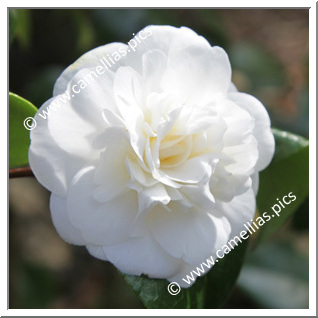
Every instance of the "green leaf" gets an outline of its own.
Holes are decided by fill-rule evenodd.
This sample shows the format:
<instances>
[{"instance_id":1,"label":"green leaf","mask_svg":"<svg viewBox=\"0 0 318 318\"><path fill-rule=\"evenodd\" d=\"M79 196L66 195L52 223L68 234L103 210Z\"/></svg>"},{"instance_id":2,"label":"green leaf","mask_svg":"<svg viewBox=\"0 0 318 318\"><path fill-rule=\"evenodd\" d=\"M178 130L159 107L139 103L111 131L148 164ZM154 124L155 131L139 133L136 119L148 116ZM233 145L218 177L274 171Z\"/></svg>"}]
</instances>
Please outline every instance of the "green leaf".
<instances>
[{"instance_id":1,"label":"green leaf","mask_svg":"<svg viewBox=\"0 0 318 318\"><path fill-rule=\"evenodd\" d=\"M307 139L302 137L298 135L292 134L292 133L273 128L272 130L274 134L275 140L275 154L271 164L278 162L292 155L309 146L309 143Z\"/></svg>"},{"instance_id":2,"label":"green leaf","mask_svg":"<svg viewBox=\"0 0 318 318\"><path fill-rule=\"evenodd\" d=\"M243 241L228 254L222 259L218 259L218 263L214 266L212 268L207 275L208 285L205 303L205 308L221 308L225 303L228 299L238 278L243 262L248 244L248 240Z\"/></svg>"},{"instance_id":3,"label":"green leaf","mask_svg":"<svg viewBox=\"0 0 318 318\"><path fill-rule=\"evenodd\" d=\"M196 283L191 288L183 289L176 295L171 295L167 290L169 283L167 280L157 279L150 279L144 276L141 277L123 274L125 281L130 285L144 305L148 308L153 309L198 309L203 308L205 297L206 281L206 277L198 278Z\"/></svg>"},{"instance_id":4,"label":"green leaf","mask_svg":"<svg viewBox=\"0 0 318 318\"><path fill-rule=\"evenodd\" d=\"M144 276L140 277L123 274L124 279L129 284L146 307L154 309L189 309L212 308L220 308L226 301L230 295L237 279L242 265L248 241L244 241L223 258L218 260L218 263L211 269L207 275L198 278L195 284L188 288L181 289L180 293L176 295L170 295L167 289L169 282L165 280L154 279L150 279Z\"/></svg>"},{"instance_id":5,"label":"green leaf","mask_svg":"<svg viewBox=\"0 0 318 318\"><path fill-rule=\"evenodd\" d=\"M260 185L257 200L257 204L260 216L265 212L272 216L270 220L265 223L259 230L258 242L263 242L282 226L285 222L297 209L308 196L309 190L309 142L303 137L275 129L273 129L276 145L275 155L270 165L265 170L260 173ZM296 196L296 200L287 205L283 204L284 208L282 207L280 213L276 207L279 214L278 217L271 208L280 201L282 202L282 198L291 192Z\"/></svg>"},{"instance_id":6,"label":"green leaf","mask_svg":"<svg viewBox=\"0 0 318 318\"><path fill-rule=\"evenodd\" d=\"M33 117L37 111L36 107L28 101L19 96L15 94L10 92L9 95L9 168L14 168L16 167L28 165L28 152L30 141L29 134L29 130L25 129L24 122L28 117ZM32 123L32 118L26 122L26 125Z\"/></svg>"}]
</instances>

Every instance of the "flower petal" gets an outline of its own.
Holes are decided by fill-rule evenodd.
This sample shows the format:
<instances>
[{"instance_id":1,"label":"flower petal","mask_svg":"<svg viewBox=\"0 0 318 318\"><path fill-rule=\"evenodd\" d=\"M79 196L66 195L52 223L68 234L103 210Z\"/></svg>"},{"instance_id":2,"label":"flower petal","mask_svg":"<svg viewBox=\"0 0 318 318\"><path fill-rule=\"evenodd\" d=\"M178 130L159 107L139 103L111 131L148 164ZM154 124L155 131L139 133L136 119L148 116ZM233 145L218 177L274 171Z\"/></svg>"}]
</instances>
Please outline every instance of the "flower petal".
<instances>
[{"instance_id":1,"label":"flower petal","mask_svg":"<svg viewBox=\"0 0 318 318\"><path fill-rule=\"evenodd\" d=\"M213 168L216 165L217 159L210 155L203 155L189 159L181 165L170 168L161 168L162 172L173 181L181 182L189 184L196 183L200 182L203 178L212 174Z\"/></svg>"},{"instance_id":2,"label":"flower petal","mask_svg":"<svg viewBox=\"0 0 318 318\"><path fill-rule=\"evenodd\" d=\"M149 216L149 225L155 239L162 247L166 251L172 256L176 258L181 258L186 262L190 264L196 264L201 262L208 257L227 242L231 229L230 225L225 217L220 215L217 216L192 209L185 211L184 207L177 203L171 202L168 207L170 208L171 212L158 205L153 210Z\"/></svg>"},{"instance_id":3,"label":"flower petal","mask_svg":"<svg viewBox=\"0 0 318 318\"><path fill-rule=\"evenodd\" d=\"M126 159L130 152L132 152L127 133L120 127L111 127L106 130L104 138L106 149L101 154L94 173L94 183L99 186L95 188L93 195L96 200L100 202L106 202L115 198L129 191L126 185L130 178L130 177L126 169Z\"/></svg>"},{"instance_id":4,"label":"flower petal","mask_svg":"<svg viewBox=\"0 0 318 318\"><path fill-rule=\"evenodd\" d=\"M95 167L88 167L79 171L72 181L67 199L68 212L71 223L80 230L87 244L96 245L110 245L123 242L128 239L132 230L131 225L137 214L138 208L138 204L137 195L131 191L105 203L101 203L96 201L93 196Z\"/></svg>"},{"instance_id":5,"label":"flower petal","mask_svg":"<svg viewBox=\"0 0 318 318\"><path fill-rule=\"evenodd\" d=\"M259 187L259 173L255 173L251 176L252 184L252 188L254 192L255 195L257 195Z\"/></svg>"},{"instance_id":6,"label":"flower petal","mask_svg":"<svg viewBox=\"0 0 318 318\"><path fill-rule=\"evenodd\" d=\"M145 144L145 138L143 132L143 128L144 116L141 108L142 103L141 100L142 96L141 79L138 73L130 67L122 67L115 73L114 84L114 96L118 110L121 115L121 117L126 124L126 128L128 129L130 136L132 146L139 157L142 160Z\"/></svg>"},{"instance_id":7,"label":"flower petal","mask_svg":"<svg viewBox=\"0 0 318 318\"><path fill-rule=\"evenodd\" d=\"M67 92L69 99L65 97L67 95L59 95L55 97L49 107L56 107L50 113L47 118L49 131L59 147L67 152L82 158L88 161L98 158L98 153L92 145L95 138L106 126L105 122L101 115L104 108L116 109L111 91L112 85L112 78L108 77L109 73L106 73L97 78L91 77L88 81L86 87L77 94L72 93L72 87L78 83L82 79L86 76L90 76L89 70L85 69L77 73L69 84Z\"/></svg>"},{"instance_id":8,"label":"flower petal","mask_svg":"<svg viewBox=\"0 0 318 318\"><path fill-rule=\"evenodd\" d=\"M85 245L85 241L81 233L78 229L73 226L69 219L67 211L67 199L58 195L52 194L50 198L50 209L53 223L58 233L66 242L77 245Z\"/></svg>"},{"instance_id":9,"label":"flower petal","mask_svg":"<svg viewBox=\"0 0 318 318\"><path fill-rule=\"evenodd\" d=\"M146 96L153 92L159 92L163 89L160 86L161 79L165 71L167 63L167 56L161 51L157 49L145 52L142 56L143 71L142 72L143 79L145 83L145 90Z\"/></svg>"},{"instance_id":10,"label":"flower petal","mask_svg":"<svg viewBox=\"0 0 318 318\"><path fill-rule=\"evenodd\" d=\"M239 145L224 148L223 153L233 160L233 162L225 166L225 170L230 173L235 174L249 174L254 173L255 165L259 157L257 146L257 142L254 136L250 135L245 141L245 142Z\"/></svg>"},{"instance_id":11,"label":"flower petal","mask_svg":"<svg viewBox=\"0 0 318 318\"><path fill-rule=\"evenodd\" d=\"M270 119L266 110L262 103L257 99L249 94L241 93L229 93L229 98L238 105L250 113L253 118L254 118L255 122L253 133L258 143L258 147L259 157L256 166L256 171L260 171L264 169L270 162L274 154L275 146L275 141L272 133L270 127Z\"/></svg>"},{"instance_id":12,"label":"flower petal","mask_svg":"<svg viewBox=\"0 0 318 318\"><path fill-rule=\"evenodd\" d=\"M86 247L89 253L93 256L99 259L104 261L108 261L108 260L102 246L88 245Z\"/></svg>"},{"instance_id":13,"label":"flower petal","mask_svg":"<svg viewBox=\"0 0 318 318\"><path fill-rule=\"evenodd\" d=\"M242 143L253 134L253 130L255 125L255 122L253 118L249 113L249 112L239 106L235 103L230 100L226 99L220 99L216 104L211 106L215 111L217 111L222 118L227 128L222 139L225 147L235 146Z\"/></svg>"},{"instance_id":14,"label":"flower petal","mask_svg":"<svg viewBox=\"0 0 318 318\"><path fill-rule=\"evenodd\" d=\"M45 120L38 115L41 109L45 109L51 103L51 99L45 103L34 117L37 123L37 127L30 132L30 136L31 142L29 150L29 163L32 170L38 181L46 188L50 191L61 196L65 196L69 185L76 172L86 165L87 159L80 158L61 149L52 136L48 128L48 120Z\"/></svg>"},{"instance_id":15,"label":"flower petal","mask_svg":"<svg viewBox=\"0 0 318 318\"><path fill-rule=\"evenodd\" d=\"M223 166L217 165L215 172L210 180L210 190L214 197L220 200L227 202L231 201L235 196L242 194L248 190L251 187L252 183L250 176L247 174L234 174L229 172L225 170Z\"/></svg>"},{"instance_id":16,"label":"flower petal","mask_svg":"<svg viewBox=\"0 0 318 318\"><path fill-rule=\"evenodd\" d=\"M115 72L120 66L125 65L125 58L123 53L122 58L114 63L115 64L111 63L109 58L113 53L118 52L127 52L128 48L127 44L119 43L111 43L106 45L96 48L88 52L83 55L75 62L68 67L60 76L57 80L54 87L53 96L55 96L64 93L67 88L67 85L76 74L79 71L86 68L90 68L94 67L95 69L99 66L104 67L104 68L109 67L109 70Z\"/></svg>"},{"instance_id":17,"label":"flower petal","mask_svg":"<svg viewBox=\"0 0 318 318\"><path fill-rule=\"evenodd\" d=\"M167 278L169 282L174 282L178 283L181 288L188 288L192 286L195 282L197 277L195 275L191 276L190 272L196 269L196 266L200 266L201 262L200 263L200 264L195 265L184 263L180 271L175 275ZM194 278L193 280L187 278L187 275ZM189 283L189 284L187 283L188 281ZM206 273L208 272L207 270Z\"/></svg>"},{"instance_id":18,"label":"flower petal","mask_svg":"<svg viewBox=\"0 0 318 318\"><path fill-rule=\"evenodd\" d=\"M159 244L154 241L150 235L144 237L131 239L128 241L119 245L105 247L104 245L103 249L107 257L118 269L124 273L132 275L138 275L145 274L151 277L160 278L164 278L175 275L177 273L183 262L174 258L169 255L161 248Z\"/></svg>"},{"instance_id":19,"label":"flower petal","mask_svg":"<svg viewBox=\"0 0 318 318\"><path fill-rule=\"evenodd\" d=\"M231 202L227 202L217 201L216 203L217 207L229 221L231 225L231 231L229 239L233 239L234 237L239 235L242 230L246 230L244 224L253 220L255 214L256 208L256 204L255 195L252 189L250 189L243 194L235 197Z\"/></svg>"},{"instance_id":20,"label":"flower petal","mask_svg":"<svg viewBox=\"0 0 318 318\"><path fill-rule=\"evenodd\" d=\"M228 57L224 50L219 47L208 47L200 45L195 45L191 43L188 47L177 50L171 50L168 57L168 62L167 69L162 80L162 86L164 90L175 90L189 103L200 103L212 100L217 96L226 94L229 88L231 81L231 69Z\"/></svg>"},{"instance_id":21,"label":"flower petal","mask_svg":"<svg viewBox=\"0 0 318 318\"><path fill-rule=\"evenodd\" d=\"M138 214L148 210L151 207L159 203L166 205L170 202L170 198L165 188L161 183L158 183L154 185L153 186L144 188L143 190L138 193L138 197L139 207Z\"/></svg>"},{"instance_id":22,"label":"flower petal","mask_svg":"<svg viewBox=\"0 0 318 318\"><path fill-rule=\"evenodd\" d=\"M141 32L145 32L148 36L142 41L141 40L136 49L136 54L142 55L150 50L158 49L168 56L169 51L177 49L182 50L182 48L189 46L189 43L193 43L200 46L210 47L210 45L206 39L187 27L183 27L179 28L171 26L165 25L155 26L157 25L151 25L142 30L138 32L137 37L140 37Z\"/></svg>"}]
</instances>

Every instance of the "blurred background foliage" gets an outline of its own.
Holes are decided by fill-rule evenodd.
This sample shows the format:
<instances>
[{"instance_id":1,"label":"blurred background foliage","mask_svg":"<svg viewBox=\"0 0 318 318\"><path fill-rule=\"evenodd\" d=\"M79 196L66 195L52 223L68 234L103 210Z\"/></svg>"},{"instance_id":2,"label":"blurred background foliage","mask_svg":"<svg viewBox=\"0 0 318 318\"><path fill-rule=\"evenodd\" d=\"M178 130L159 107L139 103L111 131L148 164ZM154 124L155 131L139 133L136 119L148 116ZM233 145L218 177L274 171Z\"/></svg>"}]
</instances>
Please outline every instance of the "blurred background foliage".
<instances>
[{"instance_id":1,"label":"blurred background foliage","mask_svg":"<svg viewBox=\"0 0 318 318\"><path fill-rule=\"evenodd\" d=\"M219 45L228 52L233 70L233 81L239 90L252 94L261 100L271 114L272 126L293 132L308 138L309 99L308 94L308 10L293 9L86 9L9 9L9 88L38 107L51 97L54 82L62 71L84 53L98 46L113 42L128 42L137 31L150 24L187 26L206 38L213 45ZM49 193L32 178L10 179L9 248L9 308L143 308L143 306L111 264L94 259L83 248L69 245L60 239L52 224L48 207ZM237 284L224 308L308 308L308 244L309 204L307 199L276 235L248 254Z\"/></svg>"}]
</instances>

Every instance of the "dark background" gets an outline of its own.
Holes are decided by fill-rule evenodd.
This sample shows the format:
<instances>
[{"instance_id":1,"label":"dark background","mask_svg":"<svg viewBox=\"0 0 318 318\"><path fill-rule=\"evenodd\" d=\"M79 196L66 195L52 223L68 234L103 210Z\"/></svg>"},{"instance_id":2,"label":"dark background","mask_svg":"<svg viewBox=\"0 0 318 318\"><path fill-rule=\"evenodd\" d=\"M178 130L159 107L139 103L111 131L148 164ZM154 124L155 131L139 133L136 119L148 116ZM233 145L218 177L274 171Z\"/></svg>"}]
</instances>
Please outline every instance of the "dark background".
<instances>
[{"instance_id":1,"label":"dark background","mask_svg":"<svg viewBox=\"0 0 318 318\"><path fill-rule=\"evenodd\" d=\"M220 45L228 52L233 70L233 81L239 90L252 94L263 102L270 114L273 126L308 137L309 104L308 99L308 22L309 10L291 9L126 9L31 9L9 9L9 23L16 26L15 34L9 34L9 90L31 101L38 108L51 97L54 82L62 71L84 53L98 46L113 42L128 42L137 31L150 24L187 26L206 38L213 45ZM141 304L112 265L91 257L84 248L69 245L59 238L51 222L48 205L49 193L32 178L10 179L9 188L10 199L9 228L9 308L143 308ZM308 308L308 199L295 215L270 241L249 254L236 287L224 308ZM292 266L293 270L288 275L283 268Z\"/></svg>"}]
</instances>

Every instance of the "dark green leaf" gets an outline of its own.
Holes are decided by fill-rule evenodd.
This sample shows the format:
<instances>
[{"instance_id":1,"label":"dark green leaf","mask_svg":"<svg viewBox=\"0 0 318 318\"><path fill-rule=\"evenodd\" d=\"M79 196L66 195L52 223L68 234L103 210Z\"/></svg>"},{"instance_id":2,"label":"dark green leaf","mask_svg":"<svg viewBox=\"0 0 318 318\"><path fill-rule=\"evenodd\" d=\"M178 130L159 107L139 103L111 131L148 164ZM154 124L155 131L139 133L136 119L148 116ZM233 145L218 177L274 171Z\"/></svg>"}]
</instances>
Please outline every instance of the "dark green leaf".
<instances>
[{"instance_id":1,"label":"dark green leaf","mask_svg":"<svg viewBox=\"0 0 318 318\"><path fill-rule=\"evenodd\" d=\"M195 284L189 288L185 288L181 289L180 293L176 295L170 295L167 289L169 282L165 280L151 279L144 277L140 277L128 275L123 275L125 280L133 289L142 302L147 308L168 309L189 309L212 308L220 308L226 301L230 295L236 281L242 265L247 245L247 240L243 242L222 259L219 259L217 264L210 270L208 274L201 278L198 278Z\"/></svg>"},{"instance_id":2,"label":"dark green leaf","mask_svg":"<svg viewBox=\"0 0 318 318\"><path fill-rule=\"evenodd\" d=\"M14 168L16 167L28 165L28 152L30 141L29 134L29 130L25 129L24 122L28 117L33 117L37 111L37 108L29 102L21 97L13 93L9 93L9 168ZM26 122L26 125L32 124L32 118Z\"/></svg>"},{"instance_id":3,"label":"dark green leaf","mask_svg":"<svg viewBox=\"0 0 318 318\"><path fill-rule=\"evenodd\" d=\"M213 267L207 275L208 281L208 286L205 303L205 308L221 308L225 303L229 297L235 284L241 269L245 255L246 250L248 245L248 240L243 241L228 254L222 259L218 259L218 263Z\"/></svg>"},{"instance_id":4,"label":"dark green leaf","mask_svg":"<svg viewBox=\"0 0 318 318\"><path fill-rule=\"evenodd\" d=\"M298 135L292 134L292 133L273 128L272 130L274 134L275 140L275 154L271 164L273 164L286 158L298 152L304 148L308 147L309 143L307 139L302 137Z\"/></svg>"},{"instance_id":5,"label":"dark green leaf","mask_svg":"<svg viewBox=\"0 0 318 318\"><path fill-rule=\"evenodd\" d=\"M309 229L309 196L300 206L297 210L293 216L292 223L292 228L294 231L301 232L308 231Z\"/></svg>"},{"instance_id":6,"label":"dark green leaf","mask_svg":"<svg viewBox=\"0 0 318 318\"><path fill-rule=\"evenodd\" d=\"M198 309L203 308L205 297L206 281L206 277L197 279L197 282L191 287L187 289L181 289L180 293L176 295L172 295L168 292L167 288L169 284L168 280L155 279L150 279L146 277L138 277L124 274L123 276L127 283L131 286L146 308L155 309Z\"/></svg>"},{"instance_id":7,"label":"dark green leaf","mask_svg":"<svg viewBox=\"0 0 318 318\"><path fill-rule=\"evenodd\" d=\"M259 233L258 241L262 242L272 235L297 209L308 196L309 190L309 144L307 140L299 136L289 133L281 131L275 129L274 132L276 147L274 158L271 164L265 170L260 173L260 185L257 200L257 205L261 216L265 211L273 217L261 227ZM289 204L284 204L280 212L278 206L275 208L280 216L277 216L272 208L276 204L278 204L283 198L291 192L297 198Z\"/></svg>"}]
</instances>

